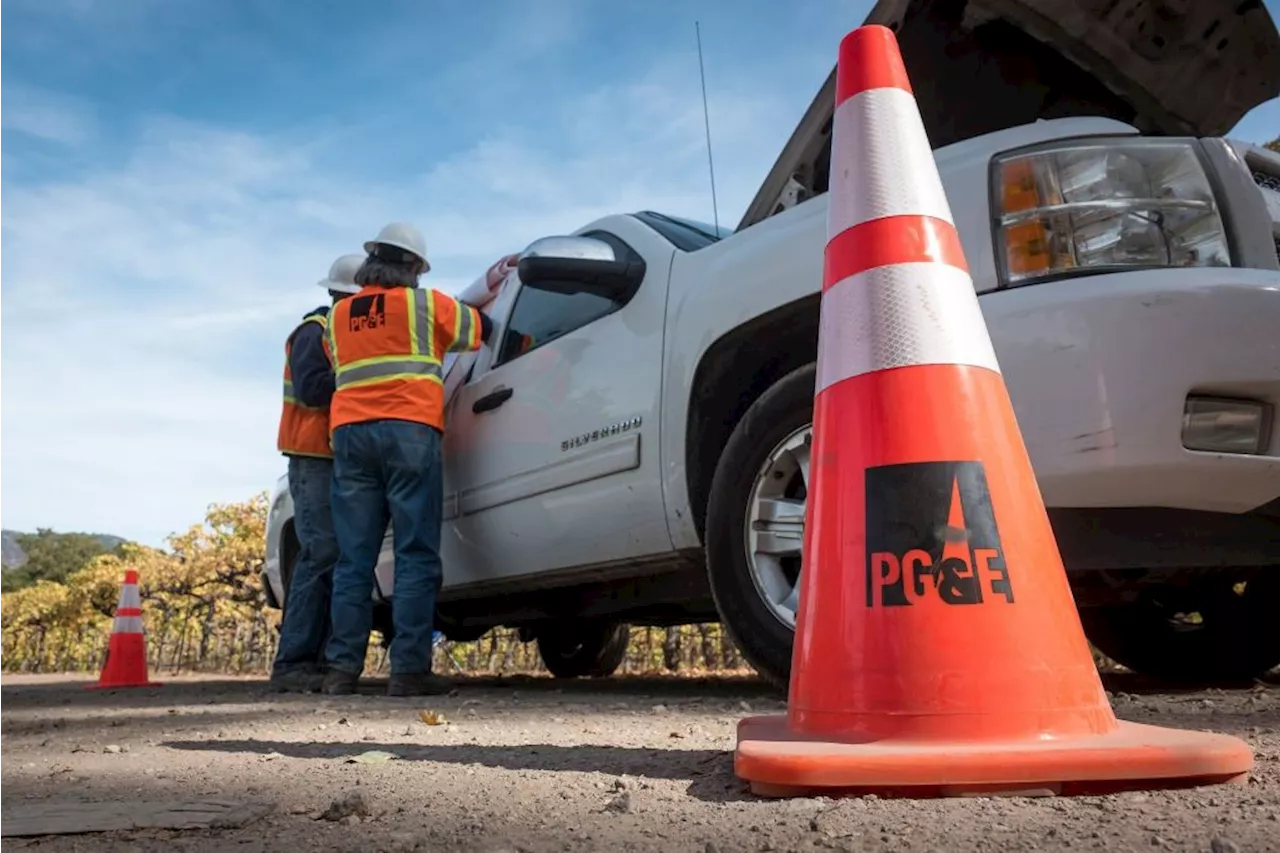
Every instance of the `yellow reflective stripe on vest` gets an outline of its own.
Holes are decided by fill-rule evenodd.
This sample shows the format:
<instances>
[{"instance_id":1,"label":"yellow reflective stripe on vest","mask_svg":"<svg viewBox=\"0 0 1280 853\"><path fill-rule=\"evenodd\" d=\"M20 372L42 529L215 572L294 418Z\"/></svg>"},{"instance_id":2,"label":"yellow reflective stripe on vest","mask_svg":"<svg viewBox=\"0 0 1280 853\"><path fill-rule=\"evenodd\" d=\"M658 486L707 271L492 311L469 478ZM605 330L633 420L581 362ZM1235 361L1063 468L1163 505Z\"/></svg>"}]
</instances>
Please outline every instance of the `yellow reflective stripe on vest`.
<instances>
[{"instance_id":1,"label":"yellow reflective stripe on vest","mask_svg":"<svg viewBox=\"0 0 1280 853\"><path fill-rule=\"evenodd\" d=\"M336 336L333 326L326 324L325 329L325 336L329 343L330 356L334 365L340 364Z\"/></svg>"},{"instance_id":2,"label":"yellow reflective stripe on vest","mask_svg":"<svg viewBox=\"0 0 1280 853\"><path fill-rule=\"evenodd\" d=\"M290 380L285 380L283 384L283 397L286 404L293 405L305 410L316 411L325 411L327 407L323 406L312 406L303 403L296 398L295 390L293 384Z\"/></svg>"},{"instance_id":3,"label":"yellow reflective stripe on vest","mask_svg":"<svg viewBox=\"0 0 1280 853\"><path fill-rule=\"evenodd\" d=\"M434 301L430 290L415 288L408 293L413 302L412 310L408 312L410 337L414 355L434 356L433 344L434 332Z\"/></svg>"},{"instance_id":4,"label":"yellow reflective stripe on vest","mask_svg":"<svg viewBox=\"0 0 1280 853\"><path fill-rule=\"evenodd\" d=\"M377 382L401 379L422 379L441 382L441 364L430 356L422 355L415 356L384 356L365 359L346 365L340 366L336 373L335 380L335 389L344 389Z\"/></svg>"},{"instance_id":5,"label":"yellow reflective stripe on vest","mask_svg":"<svg viewBox=\"0 0 1280 853\"><path fill-rule=\"evenodd\" d=\"M457 342L464 342L469 350L472 345L472 335L477 333L473 328L473 321L474 311L464 303L458 303L455 315L455 337L449 348L456 347Z\"/></svg>"},{"instance_id":6,"label":"yellow reflective stripe on vest","mask_svg":"<svg viewBox=\"0 0 1280 853\"><path fill-rule=\"evenodd\" d=\"M283 396L285 404L293 405L306 410L315 411L323 411L328 407L322 406L311 406L303 403L297 399L291 379L286 378L283 383ZM330 331L327 321L327 314L312 313L305 316L298 329L307 323L316 323L321 327L322 335L328 336ZM288 369L288 357L292 344L292 336L286 347L286 372Z\"/></svg>"}]
</instances>

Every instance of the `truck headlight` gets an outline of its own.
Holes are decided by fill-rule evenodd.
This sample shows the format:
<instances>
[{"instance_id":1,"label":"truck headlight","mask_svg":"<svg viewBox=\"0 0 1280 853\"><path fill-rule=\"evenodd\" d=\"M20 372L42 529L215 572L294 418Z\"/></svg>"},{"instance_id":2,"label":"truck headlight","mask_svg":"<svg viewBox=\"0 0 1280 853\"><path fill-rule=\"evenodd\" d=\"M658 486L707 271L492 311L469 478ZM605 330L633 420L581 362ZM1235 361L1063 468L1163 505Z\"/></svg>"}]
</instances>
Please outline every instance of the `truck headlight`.
<instances>
[{"instance_id":1,"label":"truck headlight","mask_svg":"<svg viewBox=\"0 0 1280 853\"><path fill-rule=\"evenodd\" d=\"M1225 230L1206 172L1191 141L1151 139L1079 139L999 155L992 163L993 203L996 214L996 252L1004 285L1017 284L1062 274L1157 267L1228 266L1231 261Z\"/></svg>"}]
</instances>

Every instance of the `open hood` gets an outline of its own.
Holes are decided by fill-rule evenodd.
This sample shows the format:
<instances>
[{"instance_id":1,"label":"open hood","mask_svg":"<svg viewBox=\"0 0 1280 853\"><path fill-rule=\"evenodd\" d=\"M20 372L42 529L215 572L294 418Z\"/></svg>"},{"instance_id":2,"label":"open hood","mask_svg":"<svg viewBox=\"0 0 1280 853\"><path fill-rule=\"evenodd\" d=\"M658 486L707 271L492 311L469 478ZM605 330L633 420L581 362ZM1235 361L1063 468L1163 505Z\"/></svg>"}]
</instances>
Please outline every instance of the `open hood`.
<instances>
[{"instance_id":1,"label":"open hood","mask_svg":"<svg viewBox=\"0 0 1280 853\"><path fill-rule=\"evenodd\" d=\"M1125 121L1147 134L1217 136L1227 133L1251 108L1280 94L1280 33L1260 0L879 0L865 22L890 26L896 33L927 131L934 147L1042 119L1095 115ZM834 67L738 225L739 230L826 190L835 84Z\"/></svg>"}]
</instances>

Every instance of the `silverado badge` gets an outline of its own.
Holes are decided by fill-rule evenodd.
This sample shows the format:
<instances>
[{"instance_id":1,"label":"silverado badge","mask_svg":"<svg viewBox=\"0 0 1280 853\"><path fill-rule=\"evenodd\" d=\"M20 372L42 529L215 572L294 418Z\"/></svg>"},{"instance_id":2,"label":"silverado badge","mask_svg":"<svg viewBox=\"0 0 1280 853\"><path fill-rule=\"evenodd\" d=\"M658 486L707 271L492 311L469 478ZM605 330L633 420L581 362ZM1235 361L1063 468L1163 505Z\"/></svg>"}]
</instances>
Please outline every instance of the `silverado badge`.
<instances>
[{"instance_id":1,"label":"silverado badge","mask_svg":"<svg viewBox=\"0 0 1280 853\"><path fill-rule=\"evenodd\" d=\"M612 424L605 427L575 436L561 442L561 450L565 451L615 435L635 429L639 427L642 419L638 416L628 420Z\"/></svg>"}]
</instances>

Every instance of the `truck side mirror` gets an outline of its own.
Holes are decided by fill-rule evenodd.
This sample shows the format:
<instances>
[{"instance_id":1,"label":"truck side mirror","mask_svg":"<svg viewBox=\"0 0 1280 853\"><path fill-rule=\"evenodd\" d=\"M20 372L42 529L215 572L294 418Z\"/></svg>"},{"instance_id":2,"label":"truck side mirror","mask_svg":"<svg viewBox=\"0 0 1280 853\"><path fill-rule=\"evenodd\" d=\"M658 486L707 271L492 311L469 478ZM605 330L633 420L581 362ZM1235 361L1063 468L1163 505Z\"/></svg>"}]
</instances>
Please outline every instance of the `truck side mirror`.
<instances>
[{"instance_id":1,"label":"truck side mirror","mask_svg":"<svg viewBox=\"0 0 1280 853\"><path fill-rule=\"evenodd\" d=\"M642 259L618 260L612 246L599 239L577 236L552 236L536 240L521 254L517 267L520 279L525 286L568 295L585 292L615 301L626 302L644 279L645 265Z\"/></svg>"}]
</instances>

